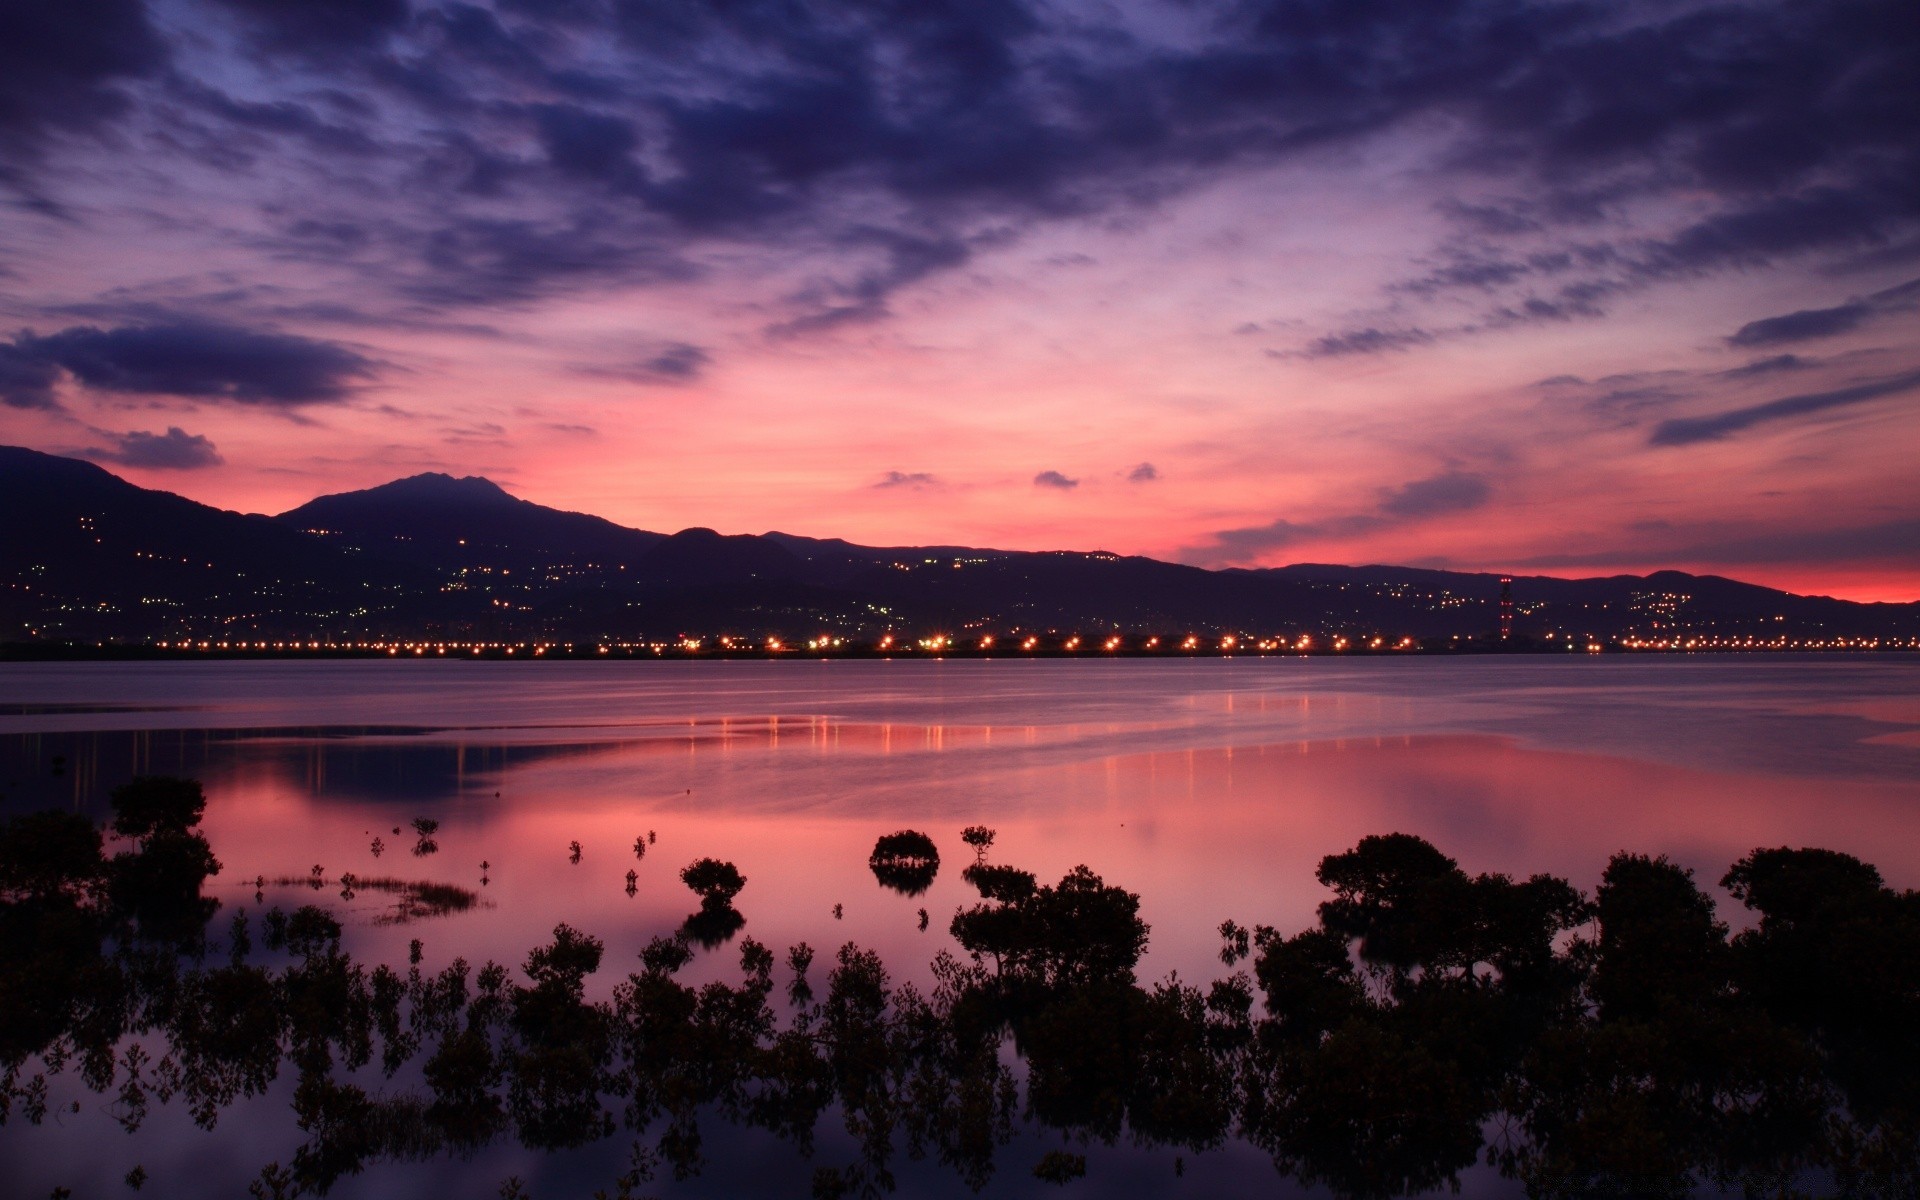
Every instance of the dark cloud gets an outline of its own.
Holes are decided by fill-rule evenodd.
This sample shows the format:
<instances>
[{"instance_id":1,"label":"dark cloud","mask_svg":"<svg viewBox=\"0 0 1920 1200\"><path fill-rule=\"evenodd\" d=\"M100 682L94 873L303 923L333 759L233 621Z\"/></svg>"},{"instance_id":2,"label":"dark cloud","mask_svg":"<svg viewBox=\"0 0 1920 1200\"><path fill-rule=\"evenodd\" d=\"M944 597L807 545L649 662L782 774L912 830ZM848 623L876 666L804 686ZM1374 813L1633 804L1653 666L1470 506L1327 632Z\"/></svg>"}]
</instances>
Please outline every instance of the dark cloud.
<instances>
[{"instance_id":1,"label":"dark cloud","mask_svg":"<svg viewBox=\"0 0 1920 1200\"><path fill-rule=\"evenodd\" d=\"M1679 446L1720 439L1756 426L1800 416L1849 407L1920 389L1920 370L1826 391L1796 395L1700 417L1676 418L1659 423L1650 437L1650 444L1657 446Z\"/></svg>"},{"instance_id":2,"label":"dark cloud","mask_svg":"<svg viewBox=\"0 0 1920 1200\"><path fill-rule=\"evenodd\" d=\"M883 263L848 282L837 282L816 287L797 299L810 312L770 326L767 332L777 338L824 331L845 325L869 323L889 315L887 302L892 293L933 273L968 261L972 250L961 239L918 236L885 229L864 228L854 231L847 240L850 245L880 247Z\"/></svg>"},{"instance_id":3,"label":"dark cloud","mask_svg":"<svg viewBox=\"0 0 1920 1200\"><path fill-rule=\"evenodd\" d=\"M1737 379L1771 375L1810 369L1818 365L1818 361L1787 353L1754 360L1739 367L1720 372L1723 377Z\"/></svg>"},{"instance_id":4,"label":"dark cloud","mask_svg":"<svg viewBox=\"0 0 1920 1200\"><path fill-rule=\"evenodd\" d=\"M1537 232L1542 228L1540 221L1526 211L1530 206L1523 201L1507 205L1470 203L1451 197L1436 206L1439 211L1457 223L1483 235L1506 236Z\"/></svg>"},{"instance_id":5,"label":"dark cloud","mask_svg":"<svg viewBox=\"0 0 1920 1200\"><path fill-rule=\"evenodd\" d=\"M1160 479L1160 474L1157 468L1150 462L1141 462L1131 469L1127 474L1128 481L1136 483L1150 482Z\"/></svg>"},{"instance_id":6,"label":"dark cloud","mask_svg":"<svg viewBox=\"0 0 1920 1200\"><path fill-rule=\"evenodd\" d=\"M1908 566L1920 559L1920 518L1907 518L1875 524L1803 531L1760 529L1684 546L1675 553L1688 561L1731 563L1881 563Z\"/></svg>"},{"instance_id":7,"label":"dark cloud","mask_svg":"<svg viewBox=\"0 0 1920 1200\"><path fill-rule=\"evenodd\" d=\"M1463 259L1435 269L1424 276L1395 285L1396 289L1420 295L1431 295L1444 291L1462 289L1488 291L1514 282L1537 271L1532 264L1495 257L1476 257Z\"/></svg>"},{"instance_id":8,"label":"dark cloud","mask_svg":"<svg viewBox=\"0 0 1920 1200\"><path fill-rule=\"evenodd\" d=\"M670 341L659 344L637 359L615 365L588 365L577 368L582 374L656 384L688 384L700 378L712 362L712 356L705 348L686 342Z\"/></svg>"},{"instance_id":9,"label":"dark cloud","mask_svg":"<svg viewBox=\"0 0 1920 1200\"><path fill-rule=\"evenodd\" d=\"M872 485L875 489L893 489L897 488L920 489L938 486L940 482L934 474L923 472L903 472L896 470L889 470L879 481Z\"/></svg>"},{"instance_id":10,"label":"dark cloud","mask_svg":"<svg viewBox=\"0 0 1920 1200\"><path fill-rule=\"evenodd\" d=\"M1450 471L1381 490L1379 503L1373 511L1337 516L1310 522L1297 522L1282 518L1263 525L1214 531L1212 544L1187 549L1180 555L1183 560L1204 565L1244 562L1295 544L1365 535L1404 524L1482 507L1491 499L1491 485L1483 476L1457 471Z\"/></svg>"},{"instance_id":11,"label":"dark cloud","mask_svg":"<svg viewBox=\"0 0 1920 1200\"><path fill-rule=\"evenodd\" d=\"M374 48L407 25L411 14L406 0L214 0L240 15L263 48L285 53L304 54L337 53Z\"/></svg>"},{"instance_id":12,"label":"dark cloud","mask_svg":"<svg viewBox=\"0 0 1920 1200\"><path fill-rule=\"evenodd\" d=\"M373 362L334 343L222 325L182 322L105 328L81 325L45 337L22 332L0 356L0 380L15 379L6 399L17 408L51 406L54 373L62 370L87 387L103 392L162 395L273 407L284 407L344 400L357 382L373 375ZM33 389L34 379L44 380L37 395Z\"/></svg>"},{"instance_id":13,"label":"dark cloud","mask_svg":"<svg viewBox=\"0 0 1920 1200\"><path fill-rule=\"evenodd\" d=\"M1874 310L1864 303L1851 303L1828 308L1804 310L1749 322L1727 339L1731 345L1743 347L1764 346L1830 337L1849 332L1863 324Z\"/></svg>"},{"instance_id":14,"label":"dark cloud","mask_svg":"<svg viewBox=\"0 0 1920 1200\"><path fill-rule=\"evenodd\" d=\"M1449 472L1387 490L1381 499L1380 510L1385 515L1405 519L1410 519L1470 510L1483 506L1491 496L1491 486L1483 476L1458 472Z\"/></svg>"},{"instance_id":15,"label":"dark cloud","mask_svg":"<svg viewBox=\"0 0 1920 1200\"><path fill-rule=\"evenodd\" d=\"M374 154L381 145L363 129L325 117L316 105L290 100L258 102L237 99L224 91L176 75L168 80L171 94L215 123L204 135L223 144L241 131L299 139L325 153L358 156ZM231 154L234 147L222 144L222 151ZM217 161L221 150L213 153Z\"/></svg>"},{"instance_id":16,"label":"dark cloud","mask_svg":"<svg viewBox=\"0 0 1920 1200\"><path fill-rule=\"evenodd\" d=\"M1312 340L1298 355L1312 359L1368 355L1404 349L1433 342L1433 335L1424 329L1414 328L1385 330L1369 327L1324 336Z\"/></svg>"},{"instance_id":17,"label":"dark cloud","mask_svg":"<svg viewBox=\"0 0 1920 1200\"><path fill-rule=\"evenodd\" d=\"M984 230L1012 237L1040 221L1150 205L1229 173L1413 130L1432 151L1432 181L1463 240L1441 247L1403 294L1485 293L1492 302L1482 326L1595 317L1613 291L1791 257L1898 245L1920 229L1920 27L1907 0L1848 0L1788 5L1610 5L1499 0L1189 0L1163 21L1119 19L1105 9L1003 0L732 0L724 5L638 0L409 4L404 0L217 0L194 11L238 29L252 48L325 60L286 64L242 98L212 36L182 58L205 78L171 77L208 133L187 138L158 107L125 102L167 55L135 0L63 4L0 0L0 131L150 120L142 168L164 174L166 153L199 155L221 169L301 182L400 178L373 208L354 262L380 283L433 305L522 303L561 289L649 285L682 277L711 240L836 257L825 278L768 320L776 334L805 334L885 318L894 293L966 264ZM1422 329L1334 330L1303 351L1314 358L1405 349L1433 336ZM1685 224L1631 241L1616 233L1628 212L1689 211ZM315 219L333 187L288 188L284 224Z\"/></svg>"},{"instance_id":18,"label":"dark cloud","mask_svg":"<svg viewBox=\"0 0 1920 1200\"><path fill-rule=\"evenodd\" d=\"M55 129L92 129L129 111L130 101L120 84L158 71L168 56L140 0L89 0L85 3L63 3L44 0L0 0L0 143L18 154L35 149L43 135Z\"/></svg>"},{"instance_id":19,"label":"dark cloud","mask_svg":"<svg viewBox=\"0 0 1920 1200\"><path fill-rule=\"evenodd\" d=\"M712 361L710 353L688 342L669 342L658 352L639 363L639 375L667 384L685 384L697 379Z\"/></svg>"},{"instance_id":20,"label":"dark cloud","mask_svg":"<svg viewBox=\"0 0 1920 1200\"><path fill-rule=\"evenodd\" d=\"M560 224L529 220L484 218L447 220L429 232L417 252L422 270L407 277L401 287L415 299L435 305L491 305L524 303L584 283L651 283L686 280L699 273L674 247L624 229L617 215L584 214Z\"/></svg>"},{"instance_id":21,"label":"dark cloud","mask_svg":"<svg viewBox=\"0 0 1920 1200\"><path fill-rule=\"evenodd\" d=\"M18 342L12 343L0 342L0 402L9 407L21 409L51 409L59 407L54 390L60 374L58 365Z\"/></svg>"},{"instance_id":22,"label":"dark cloud","mask_svg":"<svg viewBox=\"0 0 1920 1200\"><path fill-rule=\"evenodd\" d=\"M1069 477L1056 470L1047 470L1039 473L1032 480L1033 486L1062 490L1070 490L1078 487L1080 481Z\"/></svg>"},{"instance_id":23,"label":"dark cloud","mask_svg":"<svg viewBox=\"0 0 1920 1200\"><path fill-rule=\"evenodd\" d=\"M164 434L136 431L112 436L116 444L110 449L89 451L88 457L130 467L152 469L191 470L221 465L224 461L211 441L203 435L189 435L177 426L170 426Z\"/></svg>"},{"instance_id":24,"label":"dark cloud","mask_svg":"<svg viewBox=\"0 0 1920 1200\"><path fill-rule=\"evenodd\" d=\"M1320 525L1295 523L1284 519L1277 519L1265 525L1220 530L1213 533L1216 545L1188 553L1189 560L1209 563L1243 561L1255 558L1268 551L1285 548L1294 544L1327 536Z\"/></svg>"},{"instance_id":25,"label":"dark cloud","mask_svg":"<svg viewBox=\"0 0 1920 1200\"><path fill-rule=\"evenodd\" d=\"M1911 309L1920 298L1920 280L1914 280L1837 306L1799 311L1749 322L1728 339L1731 345L1743 347L1765 346L1837 336L1854 330L1883 314Z\"/></svg>"},{"instance_id":26,"label":"dark cloud","mask_svg":"<svg viewBox=\"0 0 1920 1200\"><path fill-rule=\"evenodd\" d=\"M539 139L550 164L563 174L600 181L620 191L636 191L644 185L645 176L632 156L639 144L639 134L630 120L564 104L539 105L533 110Z\"/></svg>"},{"instance_id":27,"label":"dark cloud","mask_svg":"<svg viewBox=\"0 0 1920 1200\"><path fill-rule=\"evenodd\" d=\"M659 378L677 381L689 381L697 377L711 361L711 357L703 348L687 343L672 343L644 362L646 369Z\"/></svg>"},{"instance_id":28,"label":"dark cloud","mask_svg":"<svg viewBox=\"0 0 1920 1200\"><path fill-rule=\"evenodd\" d=\"M1795 563L1834 566L1909 566L1920 553L1920 519L1907 517L1863 525L1808 529L1785 529L1748 524L1716 529L1683 529L1663 522L1656 528L1636 529L1633 541L1605 550L1539 556L1518 562L1515 566L1547 568L1636 566L1652 561L1686 564L1738 565ZM1648 534L1663 535L1657 543L1649 543Z\"/></svg>"}]
</instances>

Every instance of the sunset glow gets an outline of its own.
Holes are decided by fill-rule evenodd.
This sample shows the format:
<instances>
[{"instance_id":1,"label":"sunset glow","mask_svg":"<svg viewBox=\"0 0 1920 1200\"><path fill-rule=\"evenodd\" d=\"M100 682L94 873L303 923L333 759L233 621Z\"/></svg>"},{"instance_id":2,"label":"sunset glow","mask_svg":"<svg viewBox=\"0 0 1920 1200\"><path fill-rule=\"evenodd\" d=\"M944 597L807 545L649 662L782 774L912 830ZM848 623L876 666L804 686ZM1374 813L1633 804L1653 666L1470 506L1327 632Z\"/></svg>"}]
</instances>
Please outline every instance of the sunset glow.
<instances>
[{"instance_id":1,"label":"sunset glow","mask_svg":"<svg viewBox=\"0 0 1920 1200\"><path fill-rule=\"evenodd\" d=\"M731 5L105 0L0 22L0 441L95 460L139 484L260 513L423 471L484 475L524 498L652 530L784 531L868 543L1100 549L1214 566L1343 561L1588 576L1676 568L1862 600L1920 599L1920 201L1920 40L1908 1L1584 8L1560 3L1030 3Z\"/></svg>"}]
</instances>

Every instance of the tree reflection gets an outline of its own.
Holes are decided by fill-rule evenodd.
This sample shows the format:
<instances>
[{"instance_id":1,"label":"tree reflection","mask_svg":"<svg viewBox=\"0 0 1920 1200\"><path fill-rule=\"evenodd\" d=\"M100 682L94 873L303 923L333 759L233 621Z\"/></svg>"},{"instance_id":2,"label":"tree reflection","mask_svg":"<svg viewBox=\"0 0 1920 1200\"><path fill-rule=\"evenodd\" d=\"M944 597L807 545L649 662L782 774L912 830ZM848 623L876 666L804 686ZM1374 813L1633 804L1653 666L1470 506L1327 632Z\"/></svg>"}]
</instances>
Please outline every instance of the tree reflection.
<instances>
[{"instance_id":1,"label":"tree reflection","mask_svg":"<svg viewBox=\"0 0 1920 1200\"><path fill-rule=\"evenodd\" d=\"M733 937L745 924L745 917L732 907L731 901L745 886L746 880L732 863L704 857L681 871L682 881L702 899L700 909L687 917L681 928L682 937L709 949L715 949Z\"/></svg>"},{"instance_id":2,"label":"tree reflection","mask_svg":"<svg viewBox=\"0 0 1920 1200\"><path fill-rule=\"evenodd\" d=\"M636 1149L613 1194L632 1195L660 1171L683 1179L703 1169L712 1124L771 1132L811 1160L823 1120L845 1128L832 1160L808 1163L792 1186L824 1197L890 1193L902 1159L933 1159L977 1192L992 1184L1001 1152L1024 1123L1065 1144L1021 1171L1064 1184L1087 1173L1093 1147L1125 1140L1187 1159L1238 1138L1264 1149L1284 1172L1348 1198L1404 1195L1449 1185L1472 1163L1489 1161L1538 1196L1683 1195L1703 1185L1757 1195L1796 1195L1817 1177L1845 1195L1915 1195L1920 1095L1920 897L1888 889L1872 866L1827 850L1761 849L1733 864L1721 884L1758 922L1733 938L1690 873L1663 858L1615 855L1591 899L1554 877L1470 876L1432 845L1403 834L1369 838L1319 865L1328 896L1312 929L1222 926L1228 964L1252 967L1202 985L1135 978L1149 934L1137 896L1080 866L1049 886L1012 867L969 866L982 899L950 922L962 954L938 954L929 991L897 983L878 954L850 943L833 952L816 995L810 945L787 949L786 1016L773 1011L775 950L743 937L736 976L695 985L680 979L695 953L737 936L746 919L732 906L747 881L729 862L701 859L681 873L702 904L675 936L654 938L604 1001L589 998L609 951L600 939L563 923L514 970L459 960L433 975L419 964L360 963L342 949L340 922L319 905L236 916L214 946L201 887L212 868L190 791L149 785L116 807L115 830L134 846L108 860L99 830L72 814L32 814L0 824L0 1120L45 1121L68 1072L131 1132L159 1105L178 1103L204 1128L285 1078L302 1143L253 1182L255 1196L318 1194L383 1161L471 1152L504 1139L550 1151L628 1133Z\"/></svg>"},{"instance_id":3,"label":"tree reflection","mask_svg":"<svg viewBox=\"0 0 1920 1200\"><path fill-rule=\"evenodd\" d=\"M937 848L929 836L919 831L904 830L879 837L869 859L870 868L881 885L904 895L916 896L928 891L937 875L940 859Z\"/></svg>"}]
</instances>

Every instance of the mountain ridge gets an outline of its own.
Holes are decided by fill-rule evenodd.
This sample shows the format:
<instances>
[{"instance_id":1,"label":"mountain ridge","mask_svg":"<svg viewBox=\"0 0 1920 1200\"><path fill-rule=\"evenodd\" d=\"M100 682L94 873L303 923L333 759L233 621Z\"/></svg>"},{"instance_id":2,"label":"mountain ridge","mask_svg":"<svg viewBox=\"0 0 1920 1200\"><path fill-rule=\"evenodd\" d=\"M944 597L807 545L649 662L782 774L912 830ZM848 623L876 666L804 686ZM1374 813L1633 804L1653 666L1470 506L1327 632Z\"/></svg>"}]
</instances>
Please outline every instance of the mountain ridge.
<instances>
[{"instance_id":1,"label":"mountain ridge","mask_svg":"<svg viewBox=\"0 0 1920 1200\"><path fill-rule=\"evenodd\" d=\"M700 526L665 534L525 501L485 477L426 472L362 490L327 494L275 516L231 512L132 484L94 463L0 446L0 505L15 518L0 524L0 640L159 640L187 637L407 637L486 640L646 641L695 633L782 636L1101 630L1355 637L1486 638L1497 621L1500 575L1384 565L1301 564L1216 570L1100 551L1018 551L956 546L875 547L785 533L723 534ZM1920 604L1863 603L1789 593L1719 576L1664 571L1601 577L1513 576L1523 637L1920 638Z\"/></svg>"}]
</instances>

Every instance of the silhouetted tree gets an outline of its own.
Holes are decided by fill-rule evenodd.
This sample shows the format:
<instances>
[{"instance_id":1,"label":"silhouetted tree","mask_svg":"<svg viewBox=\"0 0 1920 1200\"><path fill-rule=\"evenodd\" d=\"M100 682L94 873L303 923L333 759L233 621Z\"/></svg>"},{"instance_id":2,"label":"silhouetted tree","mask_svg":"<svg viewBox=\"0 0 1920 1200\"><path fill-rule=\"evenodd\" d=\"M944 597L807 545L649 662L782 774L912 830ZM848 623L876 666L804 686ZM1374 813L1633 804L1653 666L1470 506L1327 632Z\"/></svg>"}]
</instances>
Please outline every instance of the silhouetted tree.
<instances>
[{"instance_id":1,"label":"silhouetted tree","mask_svg":"<svg viewBox=\"0 0 1920 1200\"><path fill-rule=\"evenodd\" d=\"M1008 866L1000 866L975 863L964 869L963 876L986 899L1008 903L1022 900L1032 895L1036 887L1036 878L1032 873Z\"/></svg>"},{"instance_id":2,"label":"silhouetted tree","mask_svg":"<svg viewBox=\"0 0 1920 1200\"><path fill-rule=\"evenodd\" d=\"M984 863L987 852L995 840L996 833L993 829L980 825L972 825L963 829L961 836L963 842L975 850L978 861Z\"/></svg>"},{"instance_id":3,"label":"silhouetted tree","mask_svg":"<svg viewBox=\"0 0 1920 1200\"><path fill-rule=\"evenodd\" d=\"M1844 1093L1850 1109L1868 1125L1889 1124L1885 1133L1920 1148L1920 893L1887 889L1875 868L1851 856L1823 849L1759 849L1734 864L1721 883L1736 899L1760 914L1759 925L1733 939L1734 976L1740 989L1774 1019L1804 1034L1821 1051L1824 1069Z\"/></svg>"},{"instance_id":4,"label":"silhouetted tree","mask_svg":"<svg viewBox=\"0 0 1920 1200\"><path fill-rule=\"evenodd\" d=\"M114 813L113 830L123 836L139 839L158 833L185 833L199 823L207 803L202 786L197 780L166 776L140 776L114 789L108 797Z\"/></svg>"},{"instance_id":5,"label":"silhouetted tree","mask_svg":"<svg viewBox=\"0 0 1920 1200\"><path fill-rule=\"evenodd\" d=\"M72 902L88 899L105 876L101 834L91 821L76 813L46 811L13 817L0 824L0 900L49 902L57 898Z\"/></svg>"},{"instance_id":6,"label":"silhouetted tree","mask_svg":"<svg viewBox=\"0 0 1920 1200\"><path fill-rule=\"evenodd\" d=\"M869 865L879 882L884 886L907 895L919 895L929 889L937 874L940 860L937 848L929 836L917 831L904 830L879 837L870 855Z\"/></svg>"},{"instance_id":7,"label":"silhouetted tree","mask_svg":"<svg viewBox=\"0 0 1920 1200\"><path fill-rule=\"evenodd\" d=\"M1110 887L1083 865L1064 876L1057 886L1038 888L1023 898L1003 903L978 905L955 915L950 927L953 935L971 954L992 956L1002 971L1023 974L1046 987L1096 979L1133 981L1132 970L1145 946L1149 929L1138 917L1139 896L1118 887Z\"/></svg>"},{"instance_id":8,"label":"silhouetted tree","mask_svg":"<svg viewBox=\"0 0 1920 1200\"><path fill-rule=\"evenodd\" d=\"M726 907L745 886L746 880L732 863L710 858L701 858L682 870L681 877L685 885L701 897L704 907Z\"/></svg>"}]
</instances>

